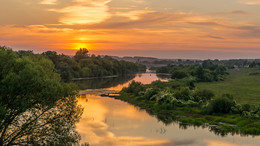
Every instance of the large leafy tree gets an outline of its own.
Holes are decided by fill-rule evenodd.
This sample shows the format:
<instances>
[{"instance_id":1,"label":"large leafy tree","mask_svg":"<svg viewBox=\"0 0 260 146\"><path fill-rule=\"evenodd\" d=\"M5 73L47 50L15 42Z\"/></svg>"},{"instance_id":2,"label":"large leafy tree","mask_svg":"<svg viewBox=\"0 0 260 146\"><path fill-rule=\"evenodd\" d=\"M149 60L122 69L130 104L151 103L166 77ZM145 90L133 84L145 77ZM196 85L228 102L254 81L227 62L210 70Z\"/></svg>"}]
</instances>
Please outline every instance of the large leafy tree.
<instances>
[{"instance_id":1,"label":"large leafy tree","mask_svg":"<svg viewBox=\"0 0 260 146\"><path fill-rule=\"evenodd\" d=\"M80 137L75 128L75 122L77 122L81 116L82 110L77 104L76 96L77 92L76 87L72 84L61 83L59 75L54 72L54 66L50 60L40 55L32 55L22 56L5 47L0 47L0 145L22 145L26 144L41 145L70 145L79 141Z\"/></svg>"}]
</instances>

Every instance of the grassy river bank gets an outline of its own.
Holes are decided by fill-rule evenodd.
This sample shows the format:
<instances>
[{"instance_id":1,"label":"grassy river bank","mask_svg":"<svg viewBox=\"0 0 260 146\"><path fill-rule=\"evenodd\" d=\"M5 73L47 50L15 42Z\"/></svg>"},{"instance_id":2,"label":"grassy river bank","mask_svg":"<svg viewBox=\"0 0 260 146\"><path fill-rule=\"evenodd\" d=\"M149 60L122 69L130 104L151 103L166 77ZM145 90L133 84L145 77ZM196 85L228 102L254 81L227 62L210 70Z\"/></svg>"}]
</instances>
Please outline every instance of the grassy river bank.
<instances>
[{"instance_id":1,"label":"grassy river bank","mask_svg":"<svg viewBox=\"0 0 260 146\"><path fill-rule=\"evenodd\" d=\"M259 70L251 69L243 69L241 70L229 70L229 75L226 80L218 82L211 82L195 83L196 87L191 82L192 79L184 78L186 79L177 79L167 82L156 81L148 85L144 85L137 82L132 82L128 88L124 88L120 93L120 96L114 98L127 102L147 111L148 113L157 117L161 121L167 124L174 122L178 122L182 128L189 126L202 126L207 128L216 134L223 136L229 134L254 135L260 135L260 126L259 109L258 100L258 92L256 84L259 84L258 79L259 75L255 72ZM246 95L255 95L248 97L246 99ZM250 90L240 90L243 89L252 89ZM236 82L242 83L240 85ZM220 89L224 86L223 90ZM238 87L240 86L246 86L244 87Z\"/></svg>"}]
</instances>

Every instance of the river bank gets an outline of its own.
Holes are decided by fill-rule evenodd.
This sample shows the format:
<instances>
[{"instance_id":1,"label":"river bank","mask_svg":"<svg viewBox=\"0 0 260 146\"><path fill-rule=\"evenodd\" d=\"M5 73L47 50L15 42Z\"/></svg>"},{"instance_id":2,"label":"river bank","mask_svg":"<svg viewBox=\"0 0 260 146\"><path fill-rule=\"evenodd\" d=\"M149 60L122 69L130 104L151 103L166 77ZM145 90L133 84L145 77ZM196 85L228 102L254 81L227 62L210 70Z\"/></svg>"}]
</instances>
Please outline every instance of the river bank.
<instances>
[{"instance_id":1,"label":"river bank","mask_svg":"<svg viewBox=\"0 0 260 146\"><path fill-rule=\"evenodd\" d=\"M143 100L140 98L127 93L123 93L121 92L120 96L112 97L113 98L124 101L145 110L149 113L157 117L158 119L167 124L175 122L179 122L182 126L207 126L213 132L218 135L236 134L247 135L253 135L260 136L260 123L259 119L254 119L244 118L237 114L221 114L211 115L201 114L201 109L196 107L179 107L173 108L169 105L162 104L162 106L154 101Z\"/></svg>"},{"instance_id":2,"label":"river bank","mask_svg":"<svg viewBox=\"0 0 260 146\"><path fill-rule=\"evenodd\" d=\"M79 91L81 95L78 99L79 105L85 108L82 117L82 118L77 125L77 130L81 136L81 143L88 143L92 146L109 145L139 146L148 145L155 146L176 145L180 144L197 146L224 145L229 145L236 146L247 145L256 146L260 144L260 136L255 136L243 135L234 133L234 134L229 133L225 135L221 135L214 124L209 125L197 124L199 126L189 124L186 120L190 120L189 117L181 117L184 111L174 112L175 116L167 116L174 113L166 110L158 111L157 114L148 109L144 110L133 104L120 100L117 98L102 97L101 94L116 93L120 91L125 87L127 87L133 80L145 84L149 84L154 81L159 80L168 81L158 77L155 73L144 73L135 75L135 77L130 79L123 79L119 82L119 78L111 78L114 80L104 79L103 83L110 83L110 86L98 86L94 89L86 89L92 82L84 81L85 89ZM183 122L181 123L178 118L183 118ZM101 81L94 79L93 82L99 82ZM145 103L139 102L145 105ZM225 124L224 122L219 124ZM130 98L131 96L126 96Z\"/></svg>"}]
</instances>

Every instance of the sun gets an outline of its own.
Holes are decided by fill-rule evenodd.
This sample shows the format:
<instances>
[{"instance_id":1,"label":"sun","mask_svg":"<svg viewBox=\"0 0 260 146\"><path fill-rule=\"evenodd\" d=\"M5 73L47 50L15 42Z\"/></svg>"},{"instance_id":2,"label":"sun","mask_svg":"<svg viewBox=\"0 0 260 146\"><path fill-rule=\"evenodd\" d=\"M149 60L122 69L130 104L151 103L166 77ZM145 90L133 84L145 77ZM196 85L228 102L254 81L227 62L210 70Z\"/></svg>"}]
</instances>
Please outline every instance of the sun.
<instances>
[{"instance_id":1,"label":"sun","mask_svg":"<svg viewBox=\"0 0 260 146\"><path fill-rule=\"evenodd\" d=\"M81 48L85 48L89 50L93 50L93 45L86 43L70 43L69 45L69 49L70 48L74 50L79 50Z\"/></svg>"}]
</instances>

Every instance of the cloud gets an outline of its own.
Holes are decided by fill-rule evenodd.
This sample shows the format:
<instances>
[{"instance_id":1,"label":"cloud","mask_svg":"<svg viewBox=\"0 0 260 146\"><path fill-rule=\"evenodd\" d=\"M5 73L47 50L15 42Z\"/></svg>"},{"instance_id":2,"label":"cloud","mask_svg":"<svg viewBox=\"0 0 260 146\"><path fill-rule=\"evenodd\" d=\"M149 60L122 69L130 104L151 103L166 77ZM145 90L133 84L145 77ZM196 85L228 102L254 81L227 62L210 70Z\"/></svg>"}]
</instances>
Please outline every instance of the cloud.
<instances>
[{"instance_id":1,"label":"cloud","mask_svg":"<svg viewBox=\"0 0 260 146\"><path fill-rule=\"evenodd\" d=\"M239 0L240 3L247 5L260 5L260 0Z\"/></svg>"},{"instance_id":2,"label":"cloud","mask_svg":"<svg viewBox=\"0 0 260 146\"><path fill-rule=\"evenodd\" d=\"M145 3L145 0L132 0L133 2L141 4L139 3Z\"/></svg>"},{"instance_id":3,"label":"cloud","mask_svg":"<svg viewBox=\"0 0 260 146\"><path fill-rule=\"evenodd\" d=\"M51 9L48 11L53 11L64 14L59 20L61 23L70 25L79 24L90 24L99 23L107 19L111 16L109 12L109 8L107 4L112 0L74 0L72 5L59 9Z\"/></svg>"},{"instance_id":4,"label":"cloud","mask_svg":"<svg viewBox=\"0 0 260 146\"><path fill-rule=\"evenodd\" d=\"M43 0L39 3L41 4L50 5L55 5L57 2L57 0Z\"/></svg>"},{"instance_id":5,"label":"cloud","mask_svg":"<svg viewBox=\"0 0 260 146\"><path fill-rule=\"evenodd\" d=\"M155 12L151 10L133 10L135 11L122 12L118 12L114 15L119 16L126 17L132 20L137 20L141 18L139 17L145 14Z\"/></svg>"},{"instance_id":6,"label":"cloud","mask_svg":"<svg viewBox=\"0 0 260 146\"><path fill-rule=\"evenodd\" d=\"M258 25L246 25L237 27L235 27L239 30L241 30L235 33L239 34L240 37L247 38L251 38L249 39L256 38L260 38L260 26Z\"/></svg>"},{"instance_id":7,"label":"cloud","mask_svg":"<svg viewBox=\"0 0 260 146\"><path fill-rule=\"evenodd\" d=\"M236 11L232 11L231 14L249 14L247 12L239 10L234 10Z\"/></svg>"},{"instance_id":8,"label":"cloud","mask_svg":"<svg viewBox=\"0 0 260 146\"><path fill-rule=\"evenodd\" d=\"M138 19L128 19L120 20L108 19L105 21L99 23L93 24L87 24L67 25L45 25L48 27L66 28L77 29L118 29L125 29L148 28L159 28L165 26L172 27L173 23L175 23L175 25L179 23L183 23L191 19L193 20L194 19L193 15L185 14L187 13L175 12L147 12L149 11L141 13L134 15L130 15L130 14L124 17L138 17Z\"/></svg>"},{"instance_id":9,"label":"cloud","mask_svg":"<svg viewBox=\"0 0 260 146\"><path fill-rule=\"evenodd\" d=\"M215 39L223 39L225 38L217 36L209 35L207 37Z\"/></svg>"}]
</instances>

